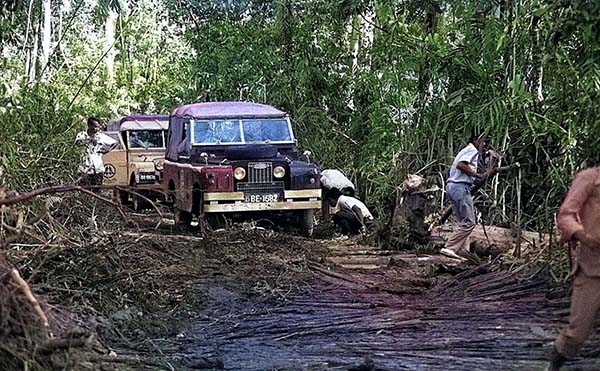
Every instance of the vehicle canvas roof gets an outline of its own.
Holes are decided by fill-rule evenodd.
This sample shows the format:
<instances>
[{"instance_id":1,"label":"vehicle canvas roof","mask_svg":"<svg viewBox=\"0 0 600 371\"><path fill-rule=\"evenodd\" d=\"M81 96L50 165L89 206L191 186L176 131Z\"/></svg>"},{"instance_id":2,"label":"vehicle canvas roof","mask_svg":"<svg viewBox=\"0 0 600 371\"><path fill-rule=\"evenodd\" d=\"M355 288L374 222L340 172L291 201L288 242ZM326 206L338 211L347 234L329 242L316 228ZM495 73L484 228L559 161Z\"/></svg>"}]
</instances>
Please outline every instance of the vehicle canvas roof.
<instances>
[{"instance_id":1,"label":"vehicle canvas roof","mask_svg":"<svg viewBox=\"0 0 600 371\"><path fill-rule=\"evenodd\" d=\"M286 116L286 113L268 105L258 103L246 102L203 102L182 106L174 110L171 116L178 117L191 117L197 119L222 119L235 118L239 119L246 118L282 118Z\"/></svg>"},{"instance_id":2,"label":"vehicle canvas roof","mask_svg":"<svg viewBox=\"0 0 600 371\"><path fill-rule=\"evenodd\" d=\"M123 122L120 126L120 131L137 130L167 130L169 125L168 120L164 121L155 120L151 121L142 121L136 120L134 121L129 121Z\"/></svg>"},{"instance_id":3,"label":"vehicle canvas roof","mask_svg":"<svg viewBox=\"0 0 600 371\"><path fill-rule=\"evenodd\" d=\"M168 130L169 115L128 115L107 126L107 131L115 131L138 130Z\"/></svg>"},{"instance_id":4,"label":"vehicle canvas roof","mask_svg":"<svg viewBox=\"0 0 600 371\"><path fill-rule=\"evenodd\" d=\"M154 120L163 121L168 121L170 116L162 114L150 115L143 115L139 114L137 115L132 115L126 116L122 118L119 120L119 124L121 124L127 121L156 121Z\"/></svg>"}]
</instances>

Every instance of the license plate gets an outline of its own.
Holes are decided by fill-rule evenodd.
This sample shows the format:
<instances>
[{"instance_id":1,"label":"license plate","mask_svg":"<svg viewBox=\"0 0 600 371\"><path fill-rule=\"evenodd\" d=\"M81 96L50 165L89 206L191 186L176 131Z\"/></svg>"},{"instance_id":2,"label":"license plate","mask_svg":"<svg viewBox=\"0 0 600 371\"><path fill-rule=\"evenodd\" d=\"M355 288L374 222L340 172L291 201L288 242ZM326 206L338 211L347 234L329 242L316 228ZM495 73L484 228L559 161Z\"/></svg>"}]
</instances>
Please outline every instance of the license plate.
<instances>
[{"instance_id":1,"label":"license plate","mask_svg":"<svg viewBox=\"0 0 600 371\"><path fill-rule=\"evenodd\" d=\"M154 182L156 179L156 175L154 174L140 174L139 177L140 182Z\"/></svg>"},{"instance_id":2,"label":"license plate","mask_svg":"<svg viewBox=\"0 0 600 371\"><path fill-rule=\"evenodd\" d=\"M264 193L262 194L245 194L245 202L250 203L267 203L278 202L280 199L280 194L276 193Z\"/></svg>"}]
</instances>

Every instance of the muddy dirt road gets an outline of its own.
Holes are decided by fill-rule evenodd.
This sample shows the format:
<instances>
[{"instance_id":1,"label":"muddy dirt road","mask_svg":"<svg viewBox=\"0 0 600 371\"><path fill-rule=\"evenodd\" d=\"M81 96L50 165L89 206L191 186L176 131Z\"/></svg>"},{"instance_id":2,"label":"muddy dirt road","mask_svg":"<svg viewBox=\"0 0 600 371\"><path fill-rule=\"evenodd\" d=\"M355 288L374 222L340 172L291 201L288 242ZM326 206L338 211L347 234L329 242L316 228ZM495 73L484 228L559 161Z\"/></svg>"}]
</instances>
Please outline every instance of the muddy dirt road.
<instances>
[{"instance_id":1,"label":"muddy dirt road","mask_svg":"<svg viewBox=\"0 0 600 371\"><path fill-rule=\"evenodd\" d=\"M76 315L77 325L95 333L105 347L102 369L124 369L305 370L542 370L547 349L568 313L566 293L539 274L534 277L516 277L494 265L457 266L455 261L441 256L382 250L353 239L308 239L245 225L204 235L176 232L166 223L155 229L156 219L144 224L142 214L135 228L111 219L92 233L89 227L71 228L68 235L51 243L17 244L11 258L49 303L58 303ZM600 337L597 333L586 346L580 358L568 364L570 370L600 370ZM92 369L100 368L87 357Z\"/></svg>"},{"instance_id":2,"label":"muddy dirt road","mask_svg":"<svg viewBox=\"0 0 600 371\"><path fill-rule=\"evenodd\" d=\"M490 265L468 270L455 266L453 261L442 257L383 251L348 240L308 240L264 231L238 232L232 235L221 231L221 246L227 246L227 252L216 253L203 268L201 277L190 277L185 283L194 287L193 291L203 296L202 303L188 309L189 316L176 334L146 340L161 354L160 359L175 368L199 369L260 370L543 370L548 346L561 326L560 319L567 314L563 292L557 291L541 278L521 280L504 271L494 271ZM598 346L600 338L594 337L579 360L570 364L572 370L600 369ZM197 249L208 248L202 242Z\"/></svg>"}]
</instances>

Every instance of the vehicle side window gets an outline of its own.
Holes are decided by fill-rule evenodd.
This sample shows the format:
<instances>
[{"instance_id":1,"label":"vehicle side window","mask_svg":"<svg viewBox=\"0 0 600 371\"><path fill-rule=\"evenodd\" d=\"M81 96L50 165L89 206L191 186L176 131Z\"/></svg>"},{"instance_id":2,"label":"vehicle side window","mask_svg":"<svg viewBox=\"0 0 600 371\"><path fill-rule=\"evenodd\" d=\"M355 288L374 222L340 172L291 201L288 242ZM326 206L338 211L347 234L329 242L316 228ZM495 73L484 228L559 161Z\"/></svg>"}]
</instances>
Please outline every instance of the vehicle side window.
<instances>
[{"instance_id":1,"label":"vehicle side window","mask_svg":"<svg viewBox=\"0 0 600 371\"><path fill-rule=\"evenodd\" d=\"M177 147L177 151L179 155L185 156L189 156L189 151L190 153L189 146L189 140L186 140L189 129L190 124L187 120L183 125L182 136L181 140Z\"/></svg>"},{"instance_id":2,"label":"vehicle side window","mask_svg":"<svg viewBox=\"0 0 600 371\"><path fill-rule=\"evenodd\" d=\"M117 132L105 132L105 134L117 142L116 147L115 145L114 149L122 149L121 141L119 137L119 133Z\"/></svg>"}]
</instances>

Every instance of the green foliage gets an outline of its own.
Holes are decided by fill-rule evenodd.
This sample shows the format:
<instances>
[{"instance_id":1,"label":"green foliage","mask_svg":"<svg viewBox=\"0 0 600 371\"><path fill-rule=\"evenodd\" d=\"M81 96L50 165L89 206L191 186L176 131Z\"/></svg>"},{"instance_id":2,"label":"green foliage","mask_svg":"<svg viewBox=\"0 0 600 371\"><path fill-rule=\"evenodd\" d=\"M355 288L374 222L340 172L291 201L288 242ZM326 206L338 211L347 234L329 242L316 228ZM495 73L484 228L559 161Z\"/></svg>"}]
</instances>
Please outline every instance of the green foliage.
<instances>
[{"instance_id":1,"label":"green foliage","mask_svg":"<svg viewBox=\"0 0 600 371\"><path fill-rule=\"evenodd\" d=\"M544 1L488 3L457 1L406 2L405 8L386 1L343 2L335 3L316 1L284 2L273 4L273 11L243 19L201 14L214 21L197 24L186 34L196 51L196 76L203 76L198 98L219 100L232 98L265 101L288 110L295 119L302 145L312 150L322 166L342 168L358 182L361 194L373 205L382 205L407 172L414 172L432 163L425 172L438 182L446 172L453 156L464 145L472 128L485 128L491 137L493 146L505 152L505 161L523 163L522 173L503 177L490 189L496 201L487 216L489 222L537 228L550 222L572 175L583 166L598 159L598 107L593 104L598 90L598 17L600 5L584 2L565 4ZM398 158L413 155L410 169L398 165Z\"/></svg>"},{"instance_id":2,"label":"green foliage","mask_svg":"<svg viewBox=\"0 0 600 371\"><path fill-rule=\"evenodd\" d=\"M137 1L128 13L125 1L100 1L97 8L85 8L83 0L73 2L71 7L63 7L64 3L53 1L53 15L60 15L61 24L54 18L50 65L42 66L38 57L28 51L39 47L40 41L35 28L42 18L40 2L33 2L30 17L27 8L15 8L10 16L5 13L0 14L0 28L2 39L9 41L2 45L0 58L0 134L5 139L0 142L0 185L22 191L47 185L74 181L82 150L73 145L76 132L84 130L86 116L97 116L108 122L122 115L133 113L169 113L172 108L192 99L194 87L188 76L192 75L190 59L192 52L182 38L182 31L170 19L164 4L158 0ZM115 76L108 76L105 64L107 52L104 40L104 21L109 10L119 11L115 29Z\"/></svg>"},{"instance_id":3,"label":"green foliage","mask_svg":"<svg viewBox=\"0 0 600 371\"><path fill-rule=\"evenodd\" d=\"M550 224L572 176L579 169L599 160L600 117L597 104L600 81L599 59L600 3L586 1L556 2L547 0L499 2L453 0L403 1L371 0L330 2L322 0L284 1L252 0L231 2L217 1L144 0L133 3L102 0L97 10L74 6L63 14L65 28L60 47L55 49L46 75L37 70L34 81L25 74L26 49L33 47L31 26L28 45L23 45L28 16L25 8L16 9L13 17L0 17L3 40L9 40L1 58L0 95L6 103L0 111L0 130L15 141L2 143L10 184L21 189L40 182L25 181L15 151L16 146L38 153L46 148L32 134L44 136L45 143L68 143L86 115L93 114L109 119L130 112L167 112L179 105L196 101L243 100L265 102L290 112L302 146L312 151L321 165L343 169L358 185L360 195L383 214L394 190L407 173L420 170L441 186L453 156L465 143L472 128L485 128L492 138L492 145L506 153L504 162L522 162L521 173L501 176L486 189L492 198L484 211L487 222L535 228ZM103 11L117 9L115 76L108 76L104 68ZM72 162L77 151L67 147L51 155ZM35 179L58 182L62 175L44 172ZM35 25L42 13L36 2L29 23Z\"/></svg>"}]
</instances>

